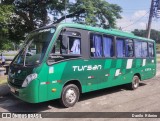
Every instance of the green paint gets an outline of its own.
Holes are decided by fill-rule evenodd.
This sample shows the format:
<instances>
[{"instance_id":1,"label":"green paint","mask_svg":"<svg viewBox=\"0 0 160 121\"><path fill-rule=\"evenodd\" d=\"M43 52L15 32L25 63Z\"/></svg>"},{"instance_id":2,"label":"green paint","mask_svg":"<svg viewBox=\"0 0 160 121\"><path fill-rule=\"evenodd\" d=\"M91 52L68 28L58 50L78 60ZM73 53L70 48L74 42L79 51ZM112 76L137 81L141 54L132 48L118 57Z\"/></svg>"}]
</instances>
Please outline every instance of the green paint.
<instances>
[{"instance_id":1,"label":"green paint","mask_svg":"<svg viewBox=\"0 0 160 121\"><path fill-rule=\"evenodd\" d=\"M105 61L105 64L104 69L109 69L111 67L112 59L107 59L109 60Z\"/></svg>"},{"instance_id":2,"label":"green paint","mask_svg":"<svg viewBox=\"0 0 160 121\"><path fill-rule=\"evenodd\" d=\"M116 64L116 68L121 68L122 64L122 59L118 59Z\"/></svg>"}]
</instances>

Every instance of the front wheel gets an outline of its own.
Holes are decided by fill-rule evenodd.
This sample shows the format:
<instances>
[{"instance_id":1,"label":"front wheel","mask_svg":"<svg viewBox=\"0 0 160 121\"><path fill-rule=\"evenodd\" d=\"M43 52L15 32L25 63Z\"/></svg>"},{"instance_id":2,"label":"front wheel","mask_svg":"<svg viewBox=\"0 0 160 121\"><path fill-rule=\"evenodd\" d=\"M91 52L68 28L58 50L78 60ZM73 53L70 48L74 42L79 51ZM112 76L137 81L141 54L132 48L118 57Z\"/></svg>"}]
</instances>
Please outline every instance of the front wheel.
<instances>
[{"instance_id":1,"label":"front wheel","mask_svg":"<svg viewBox=\"0 0 160 121\"><path fill-rule=\"evenodd\" d=\"M76 85L72 84L68 84L70 85L67 85L64 87L62 92L60 101L63 106L66 107L71 107L75 105L75 104L79 99L79 94L80 96L79 89Z\"/></svg>"},{"instance_id":2,"label":"front wheel","mask_svg":"<svg viewBox=\"0 0 160 121\"><path fill-rule=\"evenodd\" d=\"M134 90L138 88L139 86L140 80L138 76L136 75L134 75L132 81L132 83L130 85L130 89Z\"/></svg>"}]
</instances>

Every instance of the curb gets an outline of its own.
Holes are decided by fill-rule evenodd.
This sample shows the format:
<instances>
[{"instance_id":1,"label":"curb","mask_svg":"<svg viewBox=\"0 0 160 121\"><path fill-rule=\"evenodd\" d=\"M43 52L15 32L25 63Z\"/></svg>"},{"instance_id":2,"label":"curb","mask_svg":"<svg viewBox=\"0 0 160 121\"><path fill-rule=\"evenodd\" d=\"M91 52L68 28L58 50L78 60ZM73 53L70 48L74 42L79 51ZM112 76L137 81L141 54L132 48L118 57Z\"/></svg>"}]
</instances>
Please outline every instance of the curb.
<instances>
[{"instance_id":1,"label":"curb","mask_svg":"<svg viewBox=\"0 0 160 121\"><path fill-rule=\"evenodd\" d=\"M7 84L3 84L1 85L0 86L0 96L4 96L8 94L9 94L10 91L8 85Z\"/></svg>"}]
</instances>

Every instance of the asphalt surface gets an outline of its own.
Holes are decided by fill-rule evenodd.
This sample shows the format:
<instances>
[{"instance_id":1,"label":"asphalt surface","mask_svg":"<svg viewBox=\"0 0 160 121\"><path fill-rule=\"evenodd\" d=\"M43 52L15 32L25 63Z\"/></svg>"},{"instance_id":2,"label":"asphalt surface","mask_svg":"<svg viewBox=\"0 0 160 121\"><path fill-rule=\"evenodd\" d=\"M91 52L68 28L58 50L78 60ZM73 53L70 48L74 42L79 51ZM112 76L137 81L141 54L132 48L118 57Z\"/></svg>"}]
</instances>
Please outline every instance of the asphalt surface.
<instances>
[{"instance_id":1,"label":"asphalt surface","mask_svg":"<svg viewBox=\"0 0 160 121\"><path fill-rule=\"evenodd\" d=\"M36 104L32 104L24 102L16 98L10 94L8 94L4 96L0 96L0 112L51 112L160 112L160 64L158 64L157 69L157 74L154 78L141 82L139 88L133 91L128 89L125 85L110 88L92 92L84 94L82 94L79 101L74 107L68 108L64 108L60 105L58 100L50 101L42 103ZM128 119L124 119L124 120L128 121ZM62 120L67 120L65 119L59 119ZM91 120L89 119L84 119L87 120ZM112 120L111 118L108 120ZM158 119L153 119L156 120ZM46 114L47 117L47 113Z\"/></svg>"}]
</instances>

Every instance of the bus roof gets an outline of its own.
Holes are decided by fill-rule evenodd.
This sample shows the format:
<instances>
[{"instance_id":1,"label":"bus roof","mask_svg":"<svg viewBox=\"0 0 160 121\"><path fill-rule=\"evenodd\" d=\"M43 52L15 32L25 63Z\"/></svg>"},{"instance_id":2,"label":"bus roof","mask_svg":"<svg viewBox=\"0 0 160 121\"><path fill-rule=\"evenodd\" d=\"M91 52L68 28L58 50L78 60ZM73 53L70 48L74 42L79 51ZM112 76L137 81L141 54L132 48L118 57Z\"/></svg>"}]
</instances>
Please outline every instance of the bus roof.
<instances>
[{"instance_id":1,"label":"bus roof","mask_svg":"<svg viewBox=\"0 0 160 121\"><path fill-rule=\"evenodd\" d=\"M73 23L61 23L57 24L56 25L54 24L50 26L47 27L57 26L58 28L58 26L65 27L69 27L82 29L96 32L104 33L109 35L113 35L121 37L129 37L127 38L142 40L154 42L154 40L142 37L136 36L132 33L126 32L116 29L111 29L113 28L107 29L106 29L95 27L90 26L81 24ZM45 26L44 28L46 28Z\"/></svg>"}]
</instances>

